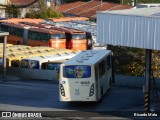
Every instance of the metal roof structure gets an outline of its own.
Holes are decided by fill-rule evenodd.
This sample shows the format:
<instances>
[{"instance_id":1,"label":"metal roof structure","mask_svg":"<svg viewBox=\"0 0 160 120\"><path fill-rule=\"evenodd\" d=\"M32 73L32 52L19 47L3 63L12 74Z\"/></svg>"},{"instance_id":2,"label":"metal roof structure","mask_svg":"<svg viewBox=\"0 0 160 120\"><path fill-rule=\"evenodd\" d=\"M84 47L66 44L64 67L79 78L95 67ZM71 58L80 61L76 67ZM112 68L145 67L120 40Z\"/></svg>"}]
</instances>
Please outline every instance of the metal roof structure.
<instances>
[{"instance_id":1,"label":"metal roof structure","mask_svg":"<svg viewBox=\"0 0 160 120\"><path fill-rule=\"evenodd\" d=\"M157 110L156 109L156 102L153 102L155 106L152 108L151 106L153 103L150 99L151 99L151 92L153 92L150 86L154 86L153 85L151 80L154 79L154 75L152 78L152 71L151 67L152 57L152 50L160 50L160 7L156 7L154 8L151 7L147 8L142 8L126 10L109 11L99 12L97 16L97 33L98 33L97 37L97 41L100 43L115 45L122 46L133 47L145 49L145 63L146 61L145 70L144 97L145 100L144 105L144 113L148 113L153 109ZM157 91L153 91L156 93L157 93ZM156 99L155 97L152 99Z\"/></svg>"},{"instance_id":2,"label":"metal roof structure","mask_svg":"<svg viewBox=\"0 0 160 120\"><path fill-rule=\"evenodd\" d=\"M115 14L124 15L128 15L143 16L149 16L147 17L158 16L155 14L160 14L160 7L153 7L149 8L143 8L133 9L135 8L125 10L121 10L107 11L103 11L100 13L108 13Z\"/></svg>"},{"instance_id":3,"label":"metal roof structure","mask_svg":"<svg viewBox=\"0 0 160 120\"><path fill-rule=\"evenodd\" d=\"M139 48L148 49L160 50L160 7L157 7L153 8L144 8L132 9L124 10L106 11L98 12L97 15L98 15L97 20L97 42L105 44L133 47Z\"/></svg>"},{"instance_id":4,"label":"metal roof structure","mask_svg":"<svg viewBox=\"0 0 160 120\"><path fill-rule=\"evenodd\" d=\"M92 37L94 42L96 43L96 38L97 30L97 26L95 22L84 21L78 20L74 20L66 22L53 22L48 20L44 22L41 23L43 24L44 23L50 25L56 26L57 27L61 27L74 29L82 31L91 33Z\"/></svg>"},{"instance_id":5,"label":"metal roof structure","mask_svg":"<svg viewBox=\"0 0 160 120\"><path fill-rule=\"evenodd\" d=\"M135 4L137 5L133 8L142 8L155 7L160 7L160 4L158 3L141 3L139 4Z\"/></svg>"}]
</instances>

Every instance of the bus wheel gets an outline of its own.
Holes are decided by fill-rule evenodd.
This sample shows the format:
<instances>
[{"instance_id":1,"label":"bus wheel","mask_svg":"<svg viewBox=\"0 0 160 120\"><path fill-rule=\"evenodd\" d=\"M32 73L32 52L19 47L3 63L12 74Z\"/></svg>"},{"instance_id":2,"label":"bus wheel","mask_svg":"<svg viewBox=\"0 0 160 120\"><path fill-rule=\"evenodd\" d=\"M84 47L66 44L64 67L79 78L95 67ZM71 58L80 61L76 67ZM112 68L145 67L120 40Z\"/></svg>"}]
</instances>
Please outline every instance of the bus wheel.
<instances>
[{"instance_id":1,"label":"bus wheel","mask_svg":"<svg viewBox=\"0 0 160 120\"><path fill-rule=\"evenodd\" d=\"M103 93L103 89L101 87L100 99L99 98L98 103L102 102Z\"/></svg>"},{"instance_id":2,"label":"bus wheel","mask_svg":"<svg viewBox=\"0 0 160 120\"><path fill-rule=\"evenodd\" d=\"M101 89L101 99L103 96L103 86Z\"/></svg>"},{"instance_id":3,"label":"bus wheel","mask_svg":"<svg viewBox=\"0 0 160 120\"><path fill-rule=\"evenodd\" d=\"M17 45L20 45L20 41L17 41Z\"/></svg>"},{"instance_id":4,"label":"bus wheel","mask_svg":"<svg viewBox=\"0 0 160 120\"><path fill-rule=\"evenodd\" d=\"M107 92L110 90L112 83L112 81L110 77L109 85L107 89L108 89Z\"/></svg>"},{"instance_id":5,"label":"bus wheel","mask_svg":"<svg viewBox=\"0 0 160 120\"><path fill-rule=\"evenodd\" d=\"M110 77L110 87L112 85L112 81Z\"/></svg>"}]
</instances>

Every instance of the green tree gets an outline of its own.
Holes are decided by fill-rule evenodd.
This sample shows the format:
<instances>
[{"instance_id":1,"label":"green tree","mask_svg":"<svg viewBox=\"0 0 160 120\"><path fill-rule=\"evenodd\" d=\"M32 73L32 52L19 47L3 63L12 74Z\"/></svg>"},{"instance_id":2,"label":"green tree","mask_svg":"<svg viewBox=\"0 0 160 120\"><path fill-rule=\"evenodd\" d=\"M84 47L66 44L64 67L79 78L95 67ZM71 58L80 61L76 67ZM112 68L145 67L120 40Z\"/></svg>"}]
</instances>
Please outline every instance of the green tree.
<instances>
[{"instance_id":1,"label":"green tree","mask_svg":"<svg viewBox=\"0 0 160 120\"><path fill-rule=\"evenodd\" d=\"M132 75L135 76L142 76L144 75L145 61L145 57L144 53L145 54L143 49L133 48L117 46L109 46L108 49L112 50L113 54L114 54L115 62L115 70L116 74Z\"/></svg>"},{"instance_id":2,"label":"green tree","mask_svg":"<svg viewBox=\"0 0 160 120\"><path fill-rule=\"evenodd\" d=\"M25 17L28 18L44 18L42 19L50 18L63 17L63 14L61 13L57 10L58 6L55 6L54 1L51 2L51 6L49 8L47 5L45 1L44 0L40 0L36 3L38 3L38 6L33 6L35 5L32 6L29 13L27 13ZM36 7L40 9L39 10L35 10Z\"/></svg>"},{"instance_id":3,"label":"green tree","mask_svg":"<svg viewBox=\"0 0 160 120\"><path fill-rule=\"evenodd\" d=\"M113 54L114 54L115 62L115 73L118 74L128 75L135 76L144 76L145 70L145 50L143 49L133 48L117 46L111 46L111 45L107 48L111 50L112 50ZM155 77L160 78L160 51L153 50L152 53L152 69L154 76Z\"/></svg>"},{"instance_id":4,"label":"green tree","mask_svg":"<svg viewBox=\"0 0 160 120\"><path fill-rule=\"evenodd\" d=\"M7 17L12 18L17 18L20 14L20 10L16 7L13 5L7 5L5 10L6 12Z\"/></svg>"}]
</instances>

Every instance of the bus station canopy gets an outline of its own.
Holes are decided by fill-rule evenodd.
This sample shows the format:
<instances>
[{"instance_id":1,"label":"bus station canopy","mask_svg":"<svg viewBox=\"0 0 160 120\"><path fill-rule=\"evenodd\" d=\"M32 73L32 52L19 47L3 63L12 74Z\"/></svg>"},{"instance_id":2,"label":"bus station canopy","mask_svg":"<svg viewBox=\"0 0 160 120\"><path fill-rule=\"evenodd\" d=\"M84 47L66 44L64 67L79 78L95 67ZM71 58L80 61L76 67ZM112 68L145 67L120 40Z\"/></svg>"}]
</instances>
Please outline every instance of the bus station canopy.
<instances>
[{"instance_id":1,"label":"bus station canopy","mask_svg":"<svg viewBox=\"0 0 160 120\"><path fill-rule=\"evenodd\" d=\"M132 9L121 10L107 11L97 12L97 42L100 43L112 45L122 46L133 47L139 48L146 49L160 50L160 7L153 7L151 8L140 8L136 9L132 8Z\"/></svg>"}]
</instances>

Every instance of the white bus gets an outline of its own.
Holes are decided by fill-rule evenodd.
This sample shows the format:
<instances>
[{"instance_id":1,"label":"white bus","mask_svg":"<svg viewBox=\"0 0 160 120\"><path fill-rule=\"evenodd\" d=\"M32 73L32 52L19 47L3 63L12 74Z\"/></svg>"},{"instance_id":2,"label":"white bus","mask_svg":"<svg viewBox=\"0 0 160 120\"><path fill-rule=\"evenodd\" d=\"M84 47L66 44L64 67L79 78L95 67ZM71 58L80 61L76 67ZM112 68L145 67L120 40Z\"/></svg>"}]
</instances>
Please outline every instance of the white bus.
<instances>
[{"instance_id":1,"label":"white bus","mask_svg":"<svg viewBox=\"0 0 160 120\"><path fill-rule=\"evenodd\" d=\"M21 68L25 68L38 69L45 69L49 68L47 67L48 65L51 70L50 66L51 68L51 63L62 60L63 60L67 59L66 60L71 58L78 54L78 52L65 52L67 53L54 54L42 56L37 56L29 58L23 59L21 61Z\"/></svg>"},{"instance_id":2,"label":"white bus","mask_svg":"<svg viewBox=\"0 0 160 120\"><path fill-rule=\"evenodd\" d=\"M55 54L51 55L41 56L37 56L30 58L22 59L21 62L20 67L22 68L37 69L55 70L56 72L57 77L55 78L59 79L60 64L61 64L65 61L77 55L80 52L67 52L65 53Z\"/></svg>"},{"instance_id":3,"label":"white bus","mask_svg":"<svg viewBox=\"0 0 160 120\"><path fill-rule=\"evenodd\" d=\"M97 101L101 100L102 96L109 90L111 84L112 78L112 52L109 50L85 50L87 51L83 51L76 56L67 61L62 64L61 63L60 72L59 90L60 92L60 101Z\"/></svg>"}]
</instances>

